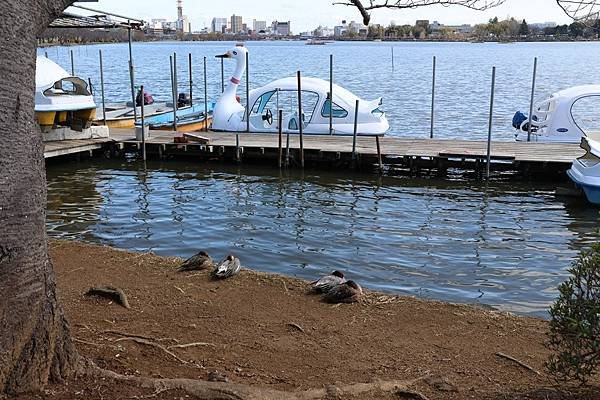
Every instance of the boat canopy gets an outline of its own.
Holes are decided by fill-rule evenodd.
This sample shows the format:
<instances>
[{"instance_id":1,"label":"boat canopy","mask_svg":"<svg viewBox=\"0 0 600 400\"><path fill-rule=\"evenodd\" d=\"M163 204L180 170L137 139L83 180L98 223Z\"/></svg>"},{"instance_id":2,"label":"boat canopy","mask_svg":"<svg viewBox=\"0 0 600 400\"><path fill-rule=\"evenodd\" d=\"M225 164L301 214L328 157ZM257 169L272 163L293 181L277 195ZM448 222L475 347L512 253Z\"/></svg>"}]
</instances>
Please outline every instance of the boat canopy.
<instances>
[{"instance_id":1,"label":"boat canopy","mask_svg":"<svg viewBox=\"0 0 600 400\"><path fill-rule=\"evenodd\" d=\"M38 57L36 63L36 81L35 104L35 112L73 111L97 108L93 97L89 90L87 82L78 77L72 76L60 66L49 59L45 57Z\"/></svg>"},{"instance_id":2,"label":"boat canopy","mask_svg":"<svg viewBox=\"0 0 600 400\"><path fill-rule=\"evenodd\" d=\"M582 85L558 91L534 105L531 128L533 141L564 142L579 143L582 137L588 136L591 132L586 132L575 119L573 113L575 104L582 99L597 97L600 99L600 85ZM519 131L517 134L517 140L525 140L528 131L529 117L518 111L513 120L513 126Z\"/></svg>"}]
</instances>

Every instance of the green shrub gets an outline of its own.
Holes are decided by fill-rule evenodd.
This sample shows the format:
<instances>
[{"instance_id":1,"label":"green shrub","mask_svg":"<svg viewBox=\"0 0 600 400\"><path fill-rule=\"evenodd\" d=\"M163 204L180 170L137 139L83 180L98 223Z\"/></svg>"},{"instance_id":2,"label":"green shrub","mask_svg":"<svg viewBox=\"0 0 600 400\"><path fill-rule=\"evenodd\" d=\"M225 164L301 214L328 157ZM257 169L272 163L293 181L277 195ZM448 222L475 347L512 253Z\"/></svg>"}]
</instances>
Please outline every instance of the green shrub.
<instances>
[{"instance_id":1,"label":"green shrub","mask_svg":"<svg viewBox=\"0 0 600 400\"><path fill-rule=\"evenodd\" d=\"M554 353L547 365L549 370L557 379L565 381L578 381L584 385L594 375L600 365L600 243L592 246L589 251L583 251L569 270L571 275L568 280L559 286L559 297L550 310L551 319L549 347Z\"/></svg>"}]
</instances>

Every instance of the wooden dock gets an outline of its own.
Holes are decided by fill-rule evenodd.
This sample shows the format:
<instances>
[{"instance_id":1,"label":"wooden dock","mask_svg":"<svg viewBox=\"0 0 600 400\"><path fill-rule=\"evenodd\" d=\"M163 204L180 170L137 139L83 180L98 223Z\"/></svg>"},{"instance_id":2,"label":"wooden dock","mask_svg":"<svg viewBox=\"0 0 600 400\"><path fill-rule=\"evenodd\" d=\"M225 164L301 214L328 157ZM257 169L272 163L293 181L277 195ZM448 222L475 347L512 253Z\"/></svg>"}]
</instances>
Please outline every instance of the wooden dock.
<instances>
[{"instance_id":1,"label":"wooden dock","mask_svg":"<svg viewBox=\"0 0 600 400\"><path fill-rule=\"evenodd\" d=\"M206 137L206 141L190 140L186 143L175 143L174 137L184 134L167 131L151 131L146 147L149 158L163 158L183 156L244 162L267 162L276 166L279 158L279 139L277 134L257 134L239 133L236 146L236 133L198 132L199 136ZM453 167L480 170L486 161L487 142L483 141L429 139L414 139L388 136L380 139L381 160L384 166L398 166L411 169L416 168L446 170ZM568 169L574 159L583 155L584 151L576 144L508 142L492 142L492 170L551 171L562 173ZM354 157L352 153L353 137L347 136L304 135L304 159L309 165L351 163L361 166L379 164L379 159L375 137L358 137ZM136 140L134 130L112 129L110 139L86 140L76 140L60 142L48 142L45 146L45 157L50 158L63 155L89 152L110 147L122 150L137 150L142 144ZM297 165L300 158L299 135L290 135L290 165ZM286 153L286 135L283 139L283 158Z\"/></svg>"}]
</instances>

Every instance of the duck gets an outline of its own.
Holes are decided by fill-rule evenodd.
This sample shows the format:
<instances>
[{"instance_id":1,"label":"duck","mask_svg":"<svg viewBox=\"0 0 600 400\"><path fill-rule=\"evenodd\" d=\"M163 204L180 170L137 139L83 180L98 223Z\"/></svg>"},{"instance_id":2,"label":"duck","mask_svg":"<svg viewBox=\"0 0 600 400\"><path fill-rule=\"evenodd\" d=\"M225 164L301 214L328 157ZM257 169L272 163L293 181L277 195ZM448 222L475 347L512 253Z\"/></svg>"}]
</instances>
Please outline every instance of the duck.
<instances>
[{"instance_id":1,"label":"duck","mask_svg":"<svg viewBox=\"0 0 600 400\"><path fill-rule=\"evenodd\" d=\"M321 294L326 293L333 288L333 287L346 282L346 280L343 273L335 269L331 274L322 277L318 280L311 283L311 292L314 293Z\"/></svg>"},{"instance_id":2,"label":"duck","mask_svg":"<svg viewBox=\"0 0 600 400\"><path fill-rule=\"evenodd\" d=\"M363 293L362 288L355 282L350 280L335 286L325 293L323 297L323 301L330 303L351 303L358 302Z\"/></svg>"},{"instance_id":3,"label":"duck","mask_svg":"<svg viewBox=\"0 0 600 400\"><path fill-rule=\"evenodd\" d=\"M211 276L212 274L213 279L225 279L233 276L240 272L241 266L240 260L232 255L228 255L225 259L220 262L213 270Z\"/></svg>"},{"instance_id":4,"label":"duck","mask_svg":"<svg viewBox=\"0 0 600 400\"><path fill-rule=\"evenodd\" d=\"M220 131L238 131L242 130L243 121L244 115L246 111L245 107L241 105L237 98L237 91L242 79L244 73L246 69L246 58L249 51L242 45L237 45L235 48L224 54L215 57L235 60L237 64L234 73L230 79L228 85L216 104L213 111L213 120L212 129Z\"/></svg>"},{"instance_id":5,"label":"duck","mask_svg":"<svg viewBox=\"0 0 600 400\"><path fill-rule=\"evenodd\" d=\"M196 270L203 270L212 268L214 265L212 258L204 251L200 251L200 252L191 257L183 262L178 269L179 272L189 271Z\"/></svg>"}]
</instances>

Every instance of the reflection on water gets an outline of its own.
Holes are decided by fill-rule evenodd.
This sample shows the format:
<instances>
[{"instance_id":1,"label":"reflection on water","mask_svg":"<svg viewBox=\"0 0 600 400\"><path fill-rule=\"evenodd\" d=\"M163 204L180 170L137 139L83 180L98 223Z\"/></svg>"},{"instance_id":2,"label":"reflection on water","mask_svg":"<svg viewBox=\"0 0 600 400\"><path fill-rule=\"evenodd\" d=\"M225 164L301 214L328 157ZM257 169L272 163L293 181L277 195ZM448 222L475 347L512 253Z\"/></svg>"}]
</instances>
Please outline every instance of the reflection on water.
<instances>
[{"instance_id":1,"label":"reflection on water","mask_svg":"<svg viewBox=\"0 0 600 400\"><path fill-rule=\"evenodd\" d=\"M282 173L277 170L244 167L243 172L231 167L152 162L145 171L139 164L103 160L101 164L81 163L74 175L72 165L49 166L48 171L48 230L52 237L80 239L138 251L154 251L159 254L186 257L203 248L218 259L231 251L239 256L247 267L310 279L334 269L343 269L368 288L458 302L478 302L513 311L541 315L556 295L555 287L565 278L565 271L579 250L598 238L599 211L583 202L555 198L551 187L514 183L488 187L472 182L447 182L353 175Z\"/></svg>"}]
</instances>

